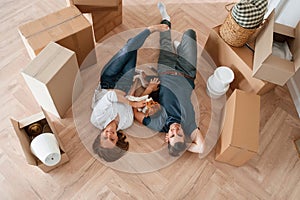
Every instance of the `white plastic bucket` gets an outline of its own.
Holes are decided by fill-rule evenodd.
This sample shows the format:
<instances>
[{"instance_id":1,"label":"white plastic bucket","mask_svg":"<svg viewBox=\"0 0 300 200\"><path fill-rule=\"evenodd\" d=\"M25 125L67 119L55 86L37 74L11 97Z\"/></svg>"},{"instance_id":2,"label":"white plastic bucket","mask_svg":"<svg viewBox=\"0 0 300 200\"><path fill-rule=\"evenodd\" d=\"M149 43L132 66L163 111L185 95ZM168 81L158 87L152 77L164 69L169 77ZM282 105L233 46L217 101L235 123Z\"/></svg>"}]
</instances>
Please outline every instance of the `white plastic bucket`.
<instances>
[{"instance_id":1,"label":"white plastic bucket","mask_svg":"<svg viewBox=\"0 0 300 200\"><path fill-rule=\"evenodd\" d=\"M218 67L215 71L214 74L216 77L222 84L227 85L231 83L234 79L234 74L232 70L228 67L224 66L222 66Z\"/></svg>"},{"instance_id":2,"label":"white plastic bucket","mask_svg":"<svg viewBox=\"0 0 300 200\"><path fill-rule=\"evenodd\" d=\"M213 90L213 88L212 90L210 84L209 83L208 81L206 91L208 96L212 98L213 99L217 99L224 95L226 92L227 91L219 92Z\"/></svg>"},{"instance_id":3,"label":"white plastic bucket","mask_svg":"<svg viewBox=\"0 0 300 200\"><path fill-rule=\"evenodd\" d=\"M58 142L57 141L54 134L50 133L42 133L33 139L30 145L31 151L38 159L46 165L49 166L53 166L59 163L61 159L61 156Z\"/></svg>"},{"instance_id":4,"label":"white plastic bucket","mask_svg":"<svg viewBox=\"0 0 300 200\"><path fill-rule=\"evenodd\" d=\"M234 73L233 72L229 67L221 66L222 67L218 67L214 72L214 74L209 77L207 83L207 93L210 97L215 99L220 97L226 93L229 88L229 84L233 81L234 77Z\"/></svg>"}]
</instances>

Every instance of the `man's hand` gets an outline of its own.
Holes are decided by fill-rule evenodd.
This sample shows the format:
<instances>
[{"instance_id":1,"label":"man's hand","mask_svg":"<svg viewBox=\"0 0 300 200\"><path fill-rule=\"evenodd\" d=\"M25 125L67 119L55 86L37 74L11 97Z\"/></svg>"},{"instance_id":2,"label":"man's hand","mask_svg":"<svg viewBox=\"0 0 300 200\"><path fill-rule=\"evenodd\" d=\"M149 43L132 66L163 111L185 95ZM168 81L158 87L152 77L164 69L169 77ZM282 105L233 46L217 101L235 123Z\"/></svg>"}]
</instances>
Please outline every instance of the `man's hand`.
<instances>
[{"instance_id":1,"label":"man's hand","mask_svg":"<svg viewBox=\"0 0 300 200\"><path fill-rule=\"evenodd\" d=\"M199 129L198 128L194 130L191 135L192 140L193 140L191 145L189 146L188 151L195 153L203 153L204 151L205 146L204 141L204 139Z\"/></svg>"},{"instance_id":2,"label":"man's hand","mask_svg":"<svg viewBox=\"0 0 300 200\"><path fill-rule=\"evenodd\" d=\"M148 112L147 112L146 116L151 116L158 112L160 109L161 111L161 107L159 103L156 104L150 107Z\"/></svg>"}]
</instances>

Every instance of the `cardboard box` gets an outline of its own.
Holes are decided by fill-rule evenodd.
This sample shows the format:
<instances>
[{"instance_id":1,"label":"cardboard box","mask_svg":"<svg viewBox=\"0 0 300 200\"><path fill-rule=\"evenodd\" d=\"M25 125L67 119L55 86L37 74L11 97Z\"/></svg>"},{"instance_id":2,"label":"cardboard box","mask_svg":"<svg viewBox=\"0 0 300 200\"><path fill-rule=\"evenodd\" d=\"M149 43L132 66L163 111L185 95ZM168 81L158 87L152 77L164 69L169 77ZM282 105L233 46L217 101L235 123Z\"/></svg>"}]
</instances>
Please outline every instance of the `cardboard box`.
<instances>
[{"instance_id":1,"label":"cardboard box","mask_svg":"<svg viewBox=\"0 0 300 200\"><path fill-rule=\"evenodd\" d=\"M11 117L11 122L14 128L16 134L18 138L28 164L39 167L39 168L45 172L48 172L56 168L69 161L69 159L61 141L60 140L58 136L58 134L55 129L55 127L48 114L44 110L41 112L19 121L12 118ZM55 136L59 144L59 145L61 152L61 159L59 163L57 165L53 166L47 166L40 161L37 157L33 155L30 149L30 144L32 140L31 136L28 134L27 129L30 125L37 122L40 123L45 123L49 125L51 130Z\"/></svg>"},{"instance_id":2,"label":"cardboard box","mask_svg":"<svg viewBox=\"0 0 300 200\"><path fill-rule=\"evenodd\" d=\"M248 93L240 90L235 90L230 97L226 103L225 112L225 118L224 125L221 130L221 134L217 146L216 151L216 155L215 159L218 161L227 163L236 166L241 166L254 156L258 152L259 144L259 135L260 113L260 96L252 93Z\"/></svg>"},{"instance_id":3,"label":"cardboard box","mask_svg":"<svg viewBox=\"0 0 300 200\"><path fill-rule=\"evenodd\" d=\"M93 38L93 33L91 24L87 20L82 14L75 6L72 6L48 15L37 20L24 24L19 27L19 32L30 56L32 60L41 50L47 46L50 41L56 42L61 45L75 52L78 60L78 65L80 66L84 63L85 66L89 66L96 63L96 56L94 51L89 55L89 59L85 60L89 53L93 50L95 46Z\"/></svg>"},{"instance_id":4,"label":"cardboard box","mask_svg":"<svg viewBox=\"0 0 300 200\"><path fill-rule=\"evenodd\" d=\"M207 59L211 59L216 65L211 67L226 66L231 68L234 72L235 78L231 85L232 90L236 89L240 89L249 92L253 92L260 95L266 93L275 87L275 85L259 79L252 77L253 59L254 54L251 50L244 46L240 48L232 47L225 42L219 35L219 30L220 26L219 26L212 29L207 40L202 53L202 57Z\"/></svg>"},{"instance_id":5,"label":"cardboard box","mask_svg":"<svg viewBox=\"0 0 300 200\"><path fill-rule=\"evenodd\" d=\"M121 24L122 24L122 0L118 0L118 9L115 11L92 12L91 13L93 25L93 28L95 40L97 42L102 39L105 35L111 31L116 27Z\"/></svg>"},{"instance_id":6,"label":"cardboard box","mask_svg":"<svg viewBox=\"0 0 300 200\"><path fill-rule=\"evenodd\" d=\"M46 110L52 113L56 116L60 118L64 116L65 112L71 107L72 103L72 98L76 99L82 91L82 83L79 72L76 56L74 52L53 42L50 42L35 59L32 60L29 64L22 72L24 78L33 95L38 103L40 105Z\"/></svg>"},{"instance_id":7,"label":"cardboard box","mask_svg":"<svg viewBox=\"0 0 300 200\"><path fill-rule=\"evenodd\" d=\"M118 9L119 2L118 1L118 0L67 0L67 6L75 5L82 13L98 12L105 11L113 11Z\"/></svg>"},{"instance_id":8,"label":"cardboard box","mask_svg":"<svg viewBox=\"0 0 300 200\"><path fill-rule=\"evenodd\" d=\"M282 86L291 78L300 67L300 21L296 28L292 29L284 25L277 24L274 22L275 16L274 10L268 18L267 24L261 31L257 37L255 47L254 61L253 76L260 79ZM272 49L273 41L276 41L275 37L280 37L282 41L287 41L293 56L293 61L286 60L278 57L272 54Z\"/></svg>"}]
</instances>

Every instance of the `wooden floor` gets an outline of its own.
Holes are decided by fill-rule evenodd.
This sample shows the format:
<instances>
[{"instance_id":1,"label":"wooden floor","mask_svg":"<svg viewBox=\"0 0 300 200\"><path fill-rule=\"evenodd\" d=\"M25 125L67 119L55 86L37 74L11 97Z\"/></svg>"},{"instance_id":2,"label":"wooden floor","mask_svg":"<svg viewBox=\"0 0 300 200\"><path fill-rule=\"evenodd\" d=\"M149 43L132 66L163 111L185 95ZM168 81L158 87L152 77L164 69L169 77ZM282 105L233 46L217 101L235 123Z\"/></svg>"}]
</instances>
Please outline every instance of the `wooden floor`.
<instances>
[{"instance_id":1,"label":"wooden floor","mask_svg":"<svg viewBox=\"0 0 300 200\"><path fill-rule=\"evenodd\" d=\"M245 165L237 168L214 160L214 148L208 156L200 159L198 155L187 152L172 164L162 169L153 172L136 174L117 171L106 166L94 158L84 146L81 141L74 124L72 110L69 110L64 119L55 124L70 159L68 163L46 174L37 168L27 164L9 118L21 119L40 111L39 107L32 96L19 72L31 61L17 31L17 27L24 22L35 19L65 7L66 3L62 0L25 0L19 1L3 0L0 10L0 101L2 105L0 111L0 199L166 199L236 199L295 200L300 198L300 163L293 142L295 138L300 137L300 122L286 87L278 87L261 97L260 146L258 154ZM223 22L227 13L223 6L227 3L220 1L189 0L179 1L170 0L165 1L173 22L173 30L182 32L187 28L194 28L197 32L199 45L205 44L210 28ZM123 0L123 24L116 28L109 36L131 29L159 23L160 17L155 5L155 1L137 0ZM205 118L199 121L204 130L210 122ZM204 111L207 105L206 115L211 115L210 104L204 101ZM132 142L133 149L142 144ZM204 93L196 92L196 96L207 95Z\"/></svg>"}]
</instances>

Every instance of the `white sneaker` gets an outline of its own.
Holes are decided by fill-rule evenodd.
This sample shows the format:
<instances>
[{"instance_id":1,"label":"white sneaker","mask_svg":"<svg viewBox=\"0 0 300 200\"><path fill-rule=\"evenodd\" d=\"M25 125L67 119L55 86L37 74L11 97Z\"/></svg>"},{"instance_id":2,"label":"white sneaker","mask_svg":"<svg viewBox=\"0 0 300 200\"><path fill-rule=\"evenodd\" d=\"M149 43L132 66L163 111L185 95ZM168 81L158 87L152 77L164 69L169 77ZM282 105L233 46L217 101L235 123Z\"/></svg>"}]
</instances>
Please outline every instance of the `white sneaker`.
<instances>
[{"instance_id":1,"label":"white sneaker","mask_svg":"<svg viewBox=\"0 0 300 200\"><path fill-rule=\"evenodd\" d=\"M180 44L180 42L175 40L173 43L174 48L176 53L177 53L177 49Z\"/></svg>"}]
</instances>

